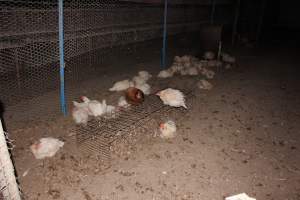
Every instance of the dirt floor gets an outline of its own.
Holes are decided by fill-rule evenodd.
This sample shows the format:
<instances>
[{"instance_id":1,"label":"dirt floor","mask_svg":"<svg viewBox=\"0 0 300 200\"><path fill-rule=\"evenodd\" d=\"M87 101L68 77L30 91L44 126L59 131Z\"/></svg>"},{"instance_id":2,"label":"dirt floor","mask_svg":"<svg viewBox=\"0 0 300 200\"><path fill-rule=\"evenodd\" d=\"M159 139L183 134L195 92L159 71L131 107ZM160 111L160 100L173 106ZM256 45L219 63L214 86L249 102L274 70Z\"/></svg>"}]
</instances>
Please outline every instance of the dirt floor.
<instances>
[{"instance_id":1,"label":"dirt floor","mask_svg":"<svg viewBox=\"0 0 300 200\"><path fill-rule=\"evenodd\" d=\"M300 92L299 65L294 54L285 52L285 48L278 50L272 48L259 50L254 53L236 53L238 60L238 66L230 70L220 70L213 81L214 87L211 91L197 90L193 107L181 120L177 121L178 133L177 137L167 141L155 136L156 129L141 133L142 137L123 155L115 158L108 164L98 160L94 157L85 157L81 155L76 147L73 121L69 118L61 118L51 121L43 121L20 128L16 125L9 130L11 136L15 141L13 152L15 164L25 199L36 200L60 199L65 200L111 200L115 199L142 200L221 200L228 196L244 192L259 200L300 200ZM56 137L66 142L65 146L54 157L43 160L36 160L28 148L35 141L44 136ZM110 102L115 103L117 96L107 97L111 94L105 90L115 81L124 78L119 75L107 75L97 82L102 87L94 93L85 92L95 98L108 97ZM157 73L159 68L158 63L143 63L144 69L148 69L153 73ZM138 69L134 69L123 77L130 76L136 73Z\"/></svg>"}]
</instances>

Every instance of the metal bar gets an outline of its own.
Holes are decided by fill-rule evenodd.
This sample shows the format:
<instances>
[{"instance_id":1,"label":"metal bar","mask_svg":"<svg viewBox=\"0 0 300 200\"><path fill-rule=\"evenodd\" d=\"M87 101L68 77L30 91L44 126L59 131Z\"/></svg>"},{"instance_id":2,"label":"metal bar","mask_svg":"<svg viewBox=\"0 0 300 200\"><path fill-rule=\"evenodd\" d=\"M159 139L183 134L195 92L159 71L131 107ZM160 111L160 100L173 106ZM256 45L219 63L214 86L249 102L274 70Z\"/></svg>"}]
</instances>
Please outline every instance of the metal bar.
<instances>
[{"instance_id":1,"label":"metal bar","mask_svg":"<svg viewBox=\"0 0 300 200\"><path fill-rule=\"evenodd\" d=\"M167 34L167 16L168 4L168 0L165 0L164 11L164 23L163 38L163 42L162 55L162 59L161 57L162 61L161 62L162 68L166 68L166 50Z\"/></svg>"},{"instance_id":2,"label":"metal bar","mask_svg":"<svg viewBox=\"0 0 300 200\"><path fill-rule=\"evenodd\" d=\"M235 43L236 36L237 32L237 28L239 16L240 4L240 0L237 0L235 12L235 16L233 25L232 38L232 45L236 44Z\"/></svg>"},{"instance_id":3,"label":"metal bar","mask_svg":"<svg viewBox=\"0 0 300 200\"><path fill-rule=\"evenodd\" d=\"M65 98L65 85L64 70L65 66L64 59L64 32L63 21L64 23L63 16L63 0L58 0L59 18L59 46L60 64L60 98L61 110L66 117L67 113Z\"/></svg>"}]
</instances>

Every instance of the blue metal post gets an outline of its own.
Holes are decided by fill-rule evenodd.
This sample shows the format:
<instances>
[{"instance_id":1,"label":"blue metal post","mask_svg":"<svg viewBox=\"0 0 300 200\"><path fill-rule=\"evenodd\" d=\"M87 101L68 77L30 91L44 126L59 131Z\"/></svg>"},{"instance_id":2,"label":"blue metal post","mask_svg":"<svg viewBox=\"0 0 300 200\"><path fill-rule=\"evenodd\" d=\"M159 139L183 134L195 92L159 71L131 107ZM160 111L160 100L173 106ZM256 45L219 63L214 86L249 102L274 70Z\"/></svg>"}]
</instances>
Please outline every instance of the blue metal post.
<instances>
[{"instance_id":1,"label":"blue metal post","mask_svg":"<svg viewBox=\"0 0 300 200\"><path fill-rule=\"evenodd\" d=\"M164 23L163 38L163 42L162 55L161 62L162 68L166 68L166 50L167 34L167 16L168 4L168 0L165 0L164 11Z\"/></svg>"},{"instance_id":2,"label":"blue metal post","mask_svg":"<svg viewBox=\"0 0 300 200\"><path fill-rule=\"evenodd\" d=\"M60 63L60 99L61 109L64 115L66 116L67 114L66 104L65 97L65 92L64 73L64 69L65 65L64 60L64 42L63 17L63 0L58 0L59 18L59 45Z\"/></svg>"}]
</instances>

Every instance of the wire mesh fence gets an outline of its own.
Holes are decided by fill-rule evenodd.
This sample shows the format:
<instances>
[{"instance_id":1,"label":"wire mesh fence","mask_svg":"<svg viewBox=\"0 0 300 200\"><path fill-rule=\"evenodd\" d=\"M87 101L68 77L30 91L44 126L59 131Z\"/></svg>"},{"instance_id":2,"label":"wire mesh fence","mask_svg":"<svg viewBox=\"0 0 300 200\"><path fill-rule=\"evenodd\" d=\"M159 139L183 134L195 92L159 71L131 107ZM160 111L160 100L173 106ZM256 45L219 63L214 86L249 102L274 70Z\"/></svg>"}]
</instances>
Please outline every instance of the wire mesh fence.
<instances>
[{"instance_id":1,"label":"wire mesh fence","mask_svg":"<svg viewBox=\"0 0 300 200\"><path fill-rule=\"evenodd\" d=\"M60 113L59 98L59 56L58 33L58 1L46 0L0 0L0 83L1 99L7 108L7 112L12 112L17 115L16 120L38 119L41 115L51 116ZM147 3L116 0L64 0L64 20L65 71L67 104L74 98L79 95L79 91L75 89L82 81L94 78L103 71L103 63L124 56L128 57L134 52L138 52L137 48L144 48L149 45L148 41L162 37L163 11L163 3ZM190 3L174 3L170 2L168 13L168 35L175 35L197 31L201 26L210 22L211 6L211 1L187 1ZM223 22L230 19L230 12L232 1L223 1L217 4L218 8L216 13L228 13L222 17Z\"/></svg>"}]
</instances>

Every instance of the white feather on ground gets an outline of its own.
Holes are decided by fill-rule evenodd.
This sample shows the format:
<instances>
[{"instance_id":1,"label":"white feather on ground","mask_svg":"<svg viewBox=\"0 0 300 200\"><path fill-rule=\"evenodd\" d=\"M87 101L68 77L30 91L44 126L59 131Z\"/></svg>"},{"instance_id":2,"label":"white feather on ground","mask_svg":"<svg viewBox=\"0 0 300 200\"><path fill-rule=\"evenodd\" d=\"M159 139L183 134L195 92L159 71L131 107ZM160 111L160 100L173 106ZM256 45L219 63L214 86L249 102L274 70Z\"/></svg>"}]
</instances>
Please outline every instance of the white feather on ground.
<instances>
[{"instance_id":1,"label":"white feather on ground","mask_svg":"<svg viewBox=\"0 0 300 200\"><path fill-rule=\"evenodd\" d=\"M55 155L58 150L64 145L64 142L61 141L57 139L49 137L45 138L42 138L38 141L40 142L36 142L30 146L30 148L32 152L36 159L42 159L47 157L51 157Z\"/></svg>"},{"instance_id":2,"label":"white feather on ground","mask_svg":"<svg viewBox=\"0 0 300 200\"><path fill-rule=\"evenodd\" d=\"M145 95L149 95L151 92L151 86L149 84L145 83L140 85L135 85L135 87L141 90Z\"/></svg>"},{"instance_id":3,"label":"white feather on ground","mask_svg":"<svg viewBox=\"0 0 300 200\"><path fill-rule=\"evenodd\" d=\"M89 112L88 111L88 105L85 103L79 103L75 101L73 101L73 106L74 106L72 110L72 114L73 120L74 120L76 124L82 124L86 125L88 121Z\"/></svg>"},{"instance_id":4,"label":"white feather on ground","mask_svg":"<svg viewBox=\"0 0 300 200\"><path fill-rule=\"evenodd\" d=\"M187 107L185 103L185 98L184 94L180 91L176 89L169 88L164 90L163 90L157 93L157 94L166 106L167 105L174 107L183 107L187 109Z\"/></svg>"},{"instance_id":5,"label":"white feather on ground","mask_svg":"<svg viewBox=\"0 0 300 200\"><path fill-rule=\"evenodd\" d=\"M215 57L215 53L211 51L206 51L203 56L204 59L209 60L213 60Z\"/></svg>"},{"instance_id":6,"label":"white feather on ground","mask_svg":"<svg viewBox=\"0 0 300 200\"><path fill-rule=\"evenodd\" d=\"M214 87L213 86L211 83L204 79L201 79L197 84L197 85L199 89L210 90Z\"/></svg>"},{"instance_id":7,"label":"white feather on ground","mask_svg":"<svg viewBox=\"0 0 300 200\"><path fill-rule=\"evenodd\" d=\"M133 86L134 84L133 82L128 80L128 79L120 81L114 83L113 87L108 90L111 91L122 91L128 89L128 88Z\"/></svg>"},{"instance_id":8,"label":"white feather on ground","mask_svg":"<svg viewBox=\"0 0 300 200\"><path fill-rule=\"evenodd\" d=\"M172 74L171 70L162 70L162 72L161 70L157 76L159 78L169 78L173 76L173 72Z\"/></svg>"},{"instance_id":9,"label":"white feather on ground","mask_svg":"<svg viewBox=\"0 0 300 200\"><path fill-rule=\"evenodd\" d=\"M161 133L160 136L161 138L168 139L174 138L176 135L176 130L177 130L175 122L171 120L168 121L164 123L161 123L159 128Z\"/></svg>"}]
</instances>

